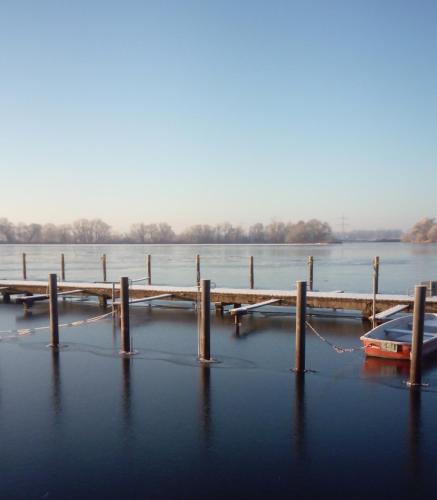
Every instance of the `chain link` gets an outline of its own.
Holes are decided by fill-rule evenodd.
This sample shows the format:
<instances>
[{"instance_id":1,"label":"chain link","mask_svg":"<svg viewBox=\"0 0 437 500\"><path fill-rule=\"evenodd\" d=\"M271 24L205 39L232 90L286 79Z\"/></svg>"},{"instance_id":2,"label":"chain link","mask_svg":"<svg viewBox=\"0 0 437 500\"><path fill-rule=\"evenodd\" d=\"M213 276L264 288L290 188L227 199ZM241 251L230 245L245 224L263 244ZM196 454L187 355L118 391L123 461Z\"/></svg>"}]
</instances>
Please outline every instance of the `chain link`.
<instances>
[{"instance_id":1,"label":"chain link","mask_svg":"<svg viewBox=\"0 0 437 500\"><path fill-rule=\"evenodd\" d=\"M306 324L315 335L321 340L326 343L336 352L340 354L359 351L363 349L363 347L355 348L347 348L339 346L334 344L329 341L318 332L317 331L307 320Z\"/></svg>"}]
</instances>

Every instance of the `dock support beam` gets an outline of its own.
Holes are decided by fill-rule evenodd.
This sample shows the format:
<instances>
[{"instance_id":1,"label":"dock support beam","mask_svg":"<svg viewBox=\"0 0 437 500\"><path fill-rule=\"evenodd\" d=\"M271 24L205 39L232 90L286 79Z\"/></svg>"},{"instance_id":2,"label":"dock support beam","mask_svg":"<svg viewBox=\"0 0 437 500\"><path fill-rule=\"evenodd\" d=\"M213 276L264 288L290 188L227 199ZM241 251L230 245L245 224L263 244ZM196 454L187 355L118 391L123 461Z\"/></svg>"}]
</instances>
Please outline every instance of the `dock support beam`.
<instances>
[{"instance_id":1,"label":"dock support beam","mask_svg":"<svg viewBox=\"0 0 437 500\"><path fill-rule=\"evenodd\" d=\"M152 283L152 275L151 260L151 256L152 255L148 254L147 259L147 281L148 285L151 285Z\"/></svg>"},{"instance_id":2,"label":"dock support beam","mask_svg":"<svg viewBox=\"0 0 437 500\"><path fill-rule=\"evenodd\" d=\"M420 386L422 382L422 350L423 344L424 322L426 295L426 286L422 285L415 285L415 295L413 317L413 329L412 340L411 357L409 386L411 387Z\"/></svg>"},{"instance_id":3,"label":"dock support beam","mask_svg":"<svg viewBox=\"0 0 437 500\"><path fill-rule=\"evenodd\" d=\"M120 308L121 318L121 354L131 354L130 335L129 310L129 281L128 277L120 277L120 299L121 303Z\"/></svg>"},{"instance_id":4,"label":"dock support beam","mask_svg":"<svg viewBox=\"0 0 437 500\"><path fill-rule=\"evenodd\" d=\"M200 261L200 256L198 253L196 256L196 281L198 288L200 285L201 278Z\"/></svg>"},{"instance_id":5,"label":"dock support beam","mask_svg":"<svg viewBox=\"0 0 437 500\"><path fill-rule=\"evenodd\" d=\"M106 254L103 254L102 257L102 268L103 278L103 282L106 282L107 280L107 273L106 258Z\"/></svg>"},{"instance_id":6,"label":"dock support beam","mask_svg":"<svg viewBox=\"0 0 437 500\"><path fill-rule=\"evenodd\" d=\"M249 281L250 289L254 289L254 260L253 256L250 256L249 261Z\"/></svg>"},{"instance_id":7,"label":"dock support beam","mask_svg":"<svg viewBox=\"0 0 437 500\"><path fill-rule=\"evenodd\" d=\"M49 276L49 300L50 322L50 331L51 337L49 346L53 348L58 348L59 346L58 306L57 285L57 277L56 273L50 273Z\"/></svg>"},{"instance_id":8,"label":"dock support beam","mask_svg":"<svg viewBox=\"0 0 437 500\"><path fill-rule=\"evenodd\" d=\"M296 357L295 364L296 362L295 371L297 373L305 373L305 345L306 323L306 297L307 283L304 281L297 281L296 284L297 293L296 300Z\"/></svg>"},{"instance_id":9,"label":"dock support beam","mask_svg":"<svg viewBox=\"0 0 437 500\"><path fill-rule=\"evenodd\" d=\"M64 253L61 253L61 281L65 281L65 258Z\"/></svg>"},{"instance_id":10,"label":"dock support beam","mask_svg":"<svg viewBox=\"0 0 437 500\"><path fill-rule=\"evenodd\" d=\"M27 270L26 257L26 253L22 253L22 268L23 280L27 280Z\"/></svg>"},{"instance_id":11,"label":"dock support beam","mask_svg":"<svg viewBox=\"0 0 437 500\"><path fill-rule=\"evenodd\" d=\"M198 343L198 357L200 361L210 361L210 280L203 280L201 282L201 298L200 325Z\"/></svg>"},{"instance_id":12,"label":"dock support beam","mask_svg":"<svg viewBox=\"0 0 437 500\"><path fill-rule=\"evenodd\" d=\"M309 291L312 291L313 289L313 273L314 261L313 256L309 256L308 259L308 285Z\"/></svg>"}]
</instances>

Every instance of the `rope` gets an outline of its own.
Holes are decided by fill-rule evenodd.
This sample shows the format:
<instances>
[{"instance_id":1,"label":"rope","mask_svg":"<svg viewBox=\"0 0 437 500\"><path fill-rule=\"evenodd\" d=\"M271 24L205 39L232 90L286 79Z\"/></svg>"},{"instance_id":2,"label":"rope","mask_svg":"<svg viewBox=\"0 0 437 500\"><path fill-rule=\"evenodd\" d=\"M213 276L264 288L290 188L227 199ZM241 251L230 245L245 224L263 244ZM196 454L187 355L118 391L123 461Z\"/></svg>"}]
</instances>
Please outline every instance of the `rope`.
<instances>
[{"instance_id":1,"label":"rope","mask_svg":"<svg viewBox=\"0 0 437 500\"><path fill-rule=\"evenodd\" d=\"M21 336L28 335L44 330L49 330L51 326L43 326L34 328L24 329L6 330L0 331L0 334L9 334L7 335L0 335L0 340L15 338ZM99 321L109 316L112 316L112 312L89 318L84 320L80 320L67 323L63 323L58 325L59 328L68 327L74 327L92 323Z\"/></svg>"},{"instance_id":2,"label":"rope","mask_svg":"<svg viewBox=\"0 0 437 500\"><path fill-rule=\"evenodd\" d=\"M354 352L359 351L363 349L363 347L355 348L347 348L339 346L334 344L329 341L318 332L316 330L307 320L305 323L316 336L321 340L326 343L336 352L340 354L348 352Z\"/></svg>"}]
</instances>

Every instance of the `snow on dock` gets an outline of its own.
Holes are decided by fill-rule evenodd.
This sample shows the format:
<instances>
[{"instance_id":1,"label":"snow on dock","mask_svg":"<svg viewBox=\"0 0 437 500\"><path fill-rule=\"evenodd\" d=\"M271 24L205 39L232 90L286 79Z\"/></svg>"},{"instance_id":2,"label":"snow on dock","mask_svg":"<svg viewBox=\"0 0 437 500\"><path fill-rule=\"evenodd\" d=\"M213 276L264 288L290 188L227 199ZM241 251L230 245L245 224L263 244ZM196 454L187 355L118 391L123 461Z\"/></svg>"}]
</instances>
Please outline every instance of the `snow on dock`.
<instances>
[{"instance_id":1,"label":"snow on dock","mask_svg":"<svg viewBox=\"0 0 437 500\"><path fill-rule=\"evenodd\" d=\"M233 305L239 308L242 304L253 305L273 300L279 300L281 306L296 306L296 290L284 290L227 288L221 287L211 289L211 300L218 307L225 305ZM372 293L361 293L309 291L307 295L307 306L311 308L358 310L367 318L371 317L373 297ZM198 301L199 293L197 286L168 286L132 284L129 288L129 296L131 300L169 294L166 300L175 300ZM113 286L118 296L120 288L119 283L105 282L85 282L59 281L58 286L59 293L76 293L79 289L82 295L94 296L108 299L112 298ZM7 303L11 295L22 294L36 294L47 295L47 281L41 280L5 280L0 280L0 292ZM414 297L406 295L378 294L376 304L376 312L380 313L394 307L404 306L403 310L412 311ZM426 302L426 312L437 312L437 297L427 297Z\"/></svg>"}]
</instances>

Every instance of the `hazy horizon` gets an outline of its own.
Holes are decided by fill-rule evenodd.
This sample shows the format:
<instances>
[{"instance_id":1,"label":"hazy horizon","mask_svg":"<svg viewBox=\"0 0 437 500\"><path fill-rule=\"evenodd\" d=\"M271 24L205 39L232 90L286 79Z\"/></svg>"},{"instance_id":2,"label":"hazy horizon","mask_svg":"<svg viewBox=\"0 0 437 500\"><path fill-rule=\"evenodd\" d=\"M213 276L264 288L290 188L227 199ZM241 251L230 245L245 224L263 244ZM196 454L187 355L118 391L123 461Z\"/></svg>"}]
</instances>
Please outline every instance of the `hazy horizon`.
<instances>
[{"instance_id":1,"label":"hazy horizon","mask_svg":"<svg viewBox=\"0 0 437 500\"><path fill-rule=\"evenodd\" d=\"M120 231L134 223L167 221L178 231L195 223L214 224L226 221L246 227L258 221L320 219L329 223L334 231L341 231L341 217L345 215L346 230L385 228L408 229L422 217L435 217L435 186L437 179L437 62L437 3L425 0L418 5L405 0L367 1L262 2L256 1L116 2L5 1L0 4L0 63L3 77L0 82L0 165L3 183L1 216L17 221L58 224L82 218L101 218Z\"/></svg>"}]
</instances>

